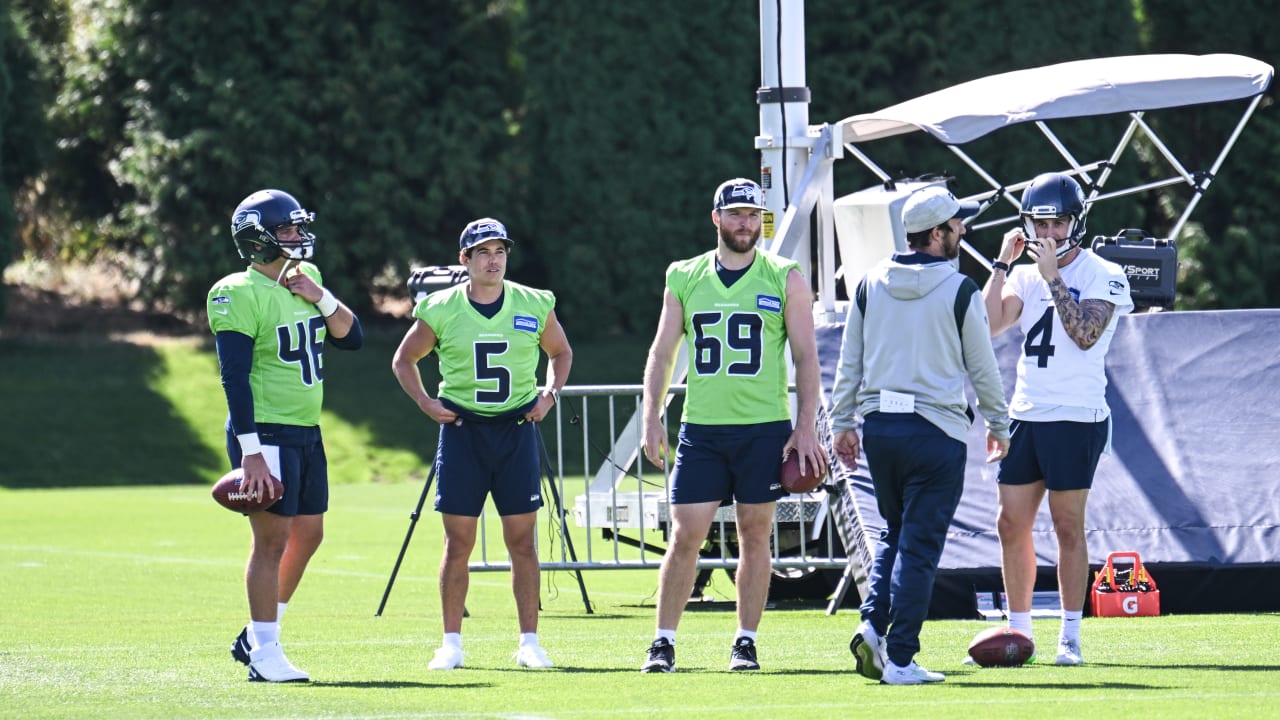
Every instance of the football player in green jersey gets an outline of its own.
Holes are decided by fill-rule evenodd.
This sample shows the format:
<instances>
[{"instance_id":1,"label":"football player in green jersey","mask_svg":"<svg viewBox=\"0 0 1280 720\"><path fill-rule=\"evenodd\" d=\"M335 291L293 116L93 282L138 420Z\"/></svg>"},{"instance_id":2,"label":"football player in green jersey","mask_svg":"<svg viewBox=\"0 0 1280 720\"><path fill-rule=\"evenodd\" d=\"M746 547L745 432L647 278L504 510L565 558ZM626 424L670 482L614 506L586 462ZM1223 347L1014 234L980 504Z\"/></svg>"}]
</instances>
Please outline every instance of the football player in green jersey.
<instances>
[{"instance_id":1,"label":"football player in green jersey","mask_svg":"<svg viewBox=\"0 0 1280 720\"><path fill-rule=\"evenodd\" d=\"M231 230L237 249L250 267L220 279L208 293L207 311L216 346L228 408L227 449L232 467L243 467L242 491L272 495L270 475L282 480L284 495L267 510L248 514L254 540L245 575L251 622L232 645L232 656L249 667L249 680L277 682L307 681L309 676L290 664L279 643L279 619L323 537L323 516L328 504L327 464L319 424L323 392L322 354L326 341L341 349L359 349L364 339L357 316L322 285L321 272L309 261L314 255L315 238L306 228L315 218L291 194L268 188L247 196L234 211Z\"/></svg>"},{"instance_id":2,"label":"football player in green jersey","mask_svg":"<svg viewBox=\"0 0 1280 720\"><path fill-rule=\"evenodd\" d=\"M446 542L438 576L444 629L443 643L427 666L431 670L450 670L463 665L461 630L469 581L468 564L486 496L491 495L501 520L510 561L520 634L515 660L521 667L553 667L537 638L541 570L535 547L536 512L542 505L537 424L555 404L572 368L572 349L554 311L555 297L551 292L527 287L504 279L512 242L503 223L487 217L469 223L461 234L459 262L467 267L469 281L424 297L413 310L415 319L394 356L392 369L404 391L428 417L441 425L435 466L437 482L434 507L442 516ZM442 380L435 399L424 388L417 363L433 351L437 356ZM535 379L541 351L548 355L546 379L540 390Z\"/></svg>"},{"instance_id":3,"label":"football player in green jersey","mask_svg":"<svg viewBox=\"0 0 1280 720\"><path fill-rule=\"evenodd\" d=\"M660 418L671 379L676 353L683 338L688 345L690 367L678 448L671 476L670 509L673 527L660 572L656 634L642 672L673 672L675 631L694 584L699 554L718 507L734 502L740 555L736 578L738 630L730 654L730 670L758 670L755 641L771 578L770 539L776 500L786 494L780 483L780 467L785 454L797 451L802 470L815 465L824 473L829 462L814 428L821 390L809 285L796 263L757 249L764 207L762 189L753 181L739 177L722 183L714 195L711 218L718 231L717 249L668 267L661 318L644 373L643 446L646 457L659 468L665 466L668 439ZM789 345L796 370L798 416L792 429L785 348Z\"/></svg>"}]
</instances>

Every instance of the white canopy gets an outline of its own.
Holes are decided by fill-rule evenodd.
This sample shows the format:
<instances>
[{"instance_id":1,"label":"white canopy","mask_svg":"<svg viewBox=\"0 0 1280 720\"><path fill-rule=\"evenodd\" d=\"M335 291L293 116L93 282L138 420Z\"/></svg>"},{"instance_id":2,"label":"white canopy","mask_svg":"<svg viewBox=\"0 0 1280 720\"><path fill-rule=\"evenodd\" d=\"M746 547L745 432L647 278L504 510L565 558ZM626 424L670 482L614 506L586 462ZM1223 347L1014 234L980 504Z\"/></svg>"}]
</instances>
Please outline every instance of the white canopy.
<instances>
[{"instance_id":1,"label":"white canopy","mask_svg":"<svg viewBox=\"0 0 1280 720\"><path fill-rule=\"evenodd\" d=\"M922 130L945 143L955 145L966 143L1003 127L1026 122L1150 110L1248 98L1266 91L1274 72L1272 65L1235 54L1188 55L1184 54L1155 54L1082 60L988 76L931 93L875 112L852 116L839 122L844 143L857 143Z\"/></svg>"}]
</instances>

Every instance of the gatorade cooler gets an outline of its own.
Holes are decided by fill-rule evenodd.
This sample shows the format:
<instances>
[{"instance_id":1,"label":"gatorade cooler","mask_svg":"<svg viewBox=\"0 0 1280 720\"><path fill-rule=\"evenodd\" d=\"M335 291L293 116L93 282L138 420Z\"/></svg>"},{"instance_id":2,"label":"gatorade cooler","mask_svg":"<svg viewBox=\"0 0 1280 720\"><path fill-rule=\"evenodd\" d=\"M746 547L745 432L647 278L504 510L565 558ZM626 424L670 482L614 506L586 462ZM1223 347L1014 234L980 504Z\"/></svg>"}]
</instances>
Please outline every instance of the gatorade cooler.
<instances>
[{"instance_id":1,"label":"gatorade cooler","mask_svg":"<svg viewBox=\"0 0 1280 720\"><path fill-rule=\"evenodd\" d=\"M1091 594L1091 610L1095 617L1160 616L1160 595L1154 579L1147 573L1137 552L1131 551L1109 552L1104 567L1096 573ZM1116 560L1127 560L1132 562L1131 567L1116 569Z\"/></svg>"}]
</instances>

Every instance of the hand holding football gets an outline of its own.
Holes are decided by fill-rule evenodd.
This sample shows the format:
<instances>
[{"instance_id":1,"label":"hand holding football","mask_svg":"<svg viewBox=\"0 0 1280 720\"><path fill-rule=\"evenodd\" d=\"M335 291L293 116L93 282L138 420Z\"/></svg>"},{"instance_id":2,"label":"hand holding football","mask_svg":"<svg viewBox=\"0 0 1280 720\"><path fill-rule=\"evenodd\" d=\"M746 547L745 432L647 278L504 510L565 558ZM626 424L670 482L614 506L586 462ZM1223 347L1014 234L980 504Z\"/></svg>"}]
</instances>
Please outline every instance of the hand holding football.
<instances>
[{"instance_id":1,"label":"hand holding football","mask_svg":"<svg viewBox=\"0 0 1280 720\"><path fill-rule=\"evenodd\" d=\"M976 635L969 645L968 652L975 662L982 667L1017 667L1025 663L1035 652L1034 642L1022 632L1006 627L997 626L986 629Z\"/></svg>"},{"instance_id":2,"label":"hand holding football","mask_svg":"<svg viewBox=\"0 0 1280 720\"><path fill-rule=\"evenodd\" d=\"M212 495L215 501L224 507L235 512L246 513L261 511L272 505L282 497L284 490L282 482L274 476L270 476L274 492L274 496L251 494L240 491L240 485L243 478L243 468L237 468L227 473L219 479L212 489Z\"/></svg>"},{"instance_id":3,"label":"hand holding football","mask_svg":"<svg viewBox=\"0 0 1280 720\"><path fill-rule=\"evenodd\" d=\"M784 459L781 467L780 480L784 489L791 493L805 493L810 492L819 486L826 474L820 473L816 464L811 462L806 463L804 475L801 472L799 462L799 453L793 450Z\"/></svg>"}]
</instances>

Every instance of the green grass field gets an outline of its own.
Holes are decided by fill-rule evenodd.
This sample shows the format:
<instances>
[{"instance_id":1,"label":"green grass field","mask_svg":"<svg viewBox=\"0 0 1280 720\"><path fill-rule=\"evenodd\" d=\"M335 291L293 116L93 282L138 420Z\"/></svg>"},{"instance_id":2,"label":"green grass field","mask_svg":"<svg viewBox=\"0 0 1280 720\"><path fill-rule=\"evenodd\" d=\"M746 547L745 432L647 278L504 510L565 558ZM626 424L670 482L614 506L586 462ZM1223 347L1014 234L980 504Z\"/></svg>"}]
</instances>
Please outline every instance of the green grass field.
<instances>
[{"instance_id":1,"label":"green grass field","mask_svg":"<svg viewBox=\"0 0 1280 720\"><path fill-rule=\"evenodd\" d=\"M246 682L244 668L230 660L228 645L246 619L241 578L249 533L242 517L216 507L203 486L0 491L0 563L5 611L0 636L0 718L135 718L742 717L846 717L888 713L892 717L970 718L1140 714L1152 718L1264 718L1280 712L1280 665L1273 654L1280 628L1277 615L1208 615L1123 619L1086 619L1083 635L1087 666L980 670L960 665L967 641L986 624L974 621L928 621L919 661L949 676L941 686L897 688L876 685L854 674L847 643L857 618L851 610L828 617L817 607L793 606L768 610L760 638L762 673L730 675L725 668L735 620L726 603L706 603L687 613L680 629L677 674L647 676L636 671L652 632L656 571L589 571L584 575L595 613L587 615L571 573L544 573L542 641L560 667L544 671L519 670L510 659L517 639L506 573L474 573L464 629L467 668L442 674L424 669L440 633L434 576L439 554L439 521L433 513L423 514L383 617L374 615L421 487L414 483L344 484L335 487L327 537L285 619L283 636L293 661L313 675L310 685L273 686ZM711 592L727 597L733 588L719 572ZM1039 620L1037 634L1052 638L1055 624Z\"/></svg>"},{"instance_id":2,"label":"green grass field","mask_svg":"<svg viewBox=\"0 0 1280 720\"><path fill-rule=\"evenodd\" d=\"M1270 614L1085 620L1086 667L979 670L960 665L968 640L987 624L970 621L928 622L920 662L949 675L946 684L920 688L883 688L856 675L847 645L857 617L850 609L830 618L812 604L771 608L760 631L762 673L743 675L725 671L736 620L727 602L698 603L681 624L676 675L642 676L637 670L652 634L657 574L653 569L585 572L593 613L587 614L571 572L544 573L541 638L559 667L546 671L521 670L511 661L517 634L506 573L474 573L464 629L467 668L444 674L424 669L441 635L435 577L440 548L440 520L428 509L420 520L384 616L374 616L426 476L435 434L397 387L388 366L401 329L371 331L369 345L357 354L327 352L325 433L333 482L327 537L285 619L284 639L292 660L314 676L310 685L276 686L248 682L227 648L247 618L242 576L249 538L247 522L210 501L207 488L226 468L221 427L226 410L206 337L150 342L0 339L0 436L7 438L0 476L0 701L0 718L371 718L821 717L968 718L1138 714L1154 718L1258 718L1280 713L1280 617ZM646 338L576 345L573 384L638 382ZM719 571L708 591L717 598L731 598L733 587ZM563 549L542 526L543 554L555 558ZM489 535L488 558L504 561L501 541ZM606 423L597 423L591 433L607 447ZM1054 623L1039 623L1040 638L1054 637ZM575 543L584 557L586 537L575 529Z\"/></svg>"}]
</instances>

